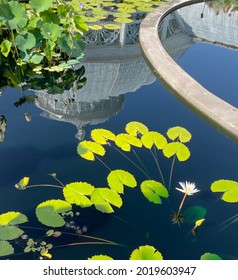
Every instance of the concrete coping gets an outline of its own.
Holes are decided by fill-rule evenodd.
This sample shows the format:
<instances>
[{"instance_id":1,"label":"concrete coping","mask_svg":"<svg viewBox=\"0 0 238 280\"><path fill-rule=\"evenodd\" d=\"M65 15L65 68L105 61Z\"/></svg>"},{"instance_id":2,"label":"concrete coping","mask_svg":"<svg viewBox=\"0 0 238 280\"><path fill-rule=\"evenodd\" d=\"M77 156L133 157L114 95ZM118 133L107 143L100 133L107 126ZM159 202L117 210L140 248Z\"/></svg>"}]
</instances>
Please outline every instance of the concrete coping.
<instances>
[{"instance_id":1,"label":"concrete coping","mask_svg":"<svg viewBox=\"0 0 238 280\"><path fill-rule=\"evenodd\" d=\"M139 36L140 45L144 58L154 74L170 92L174 95L188 107L197 113L204 119L226 135L238 142L238 109L230 104L221 99L206 89L181 68L170 56L165 50L158 35L158 26L165 16L181 7L201 2L201 0L174 0L171 2L167 2L150 13L147 16L142 22L140 27Z\"/></svg>"}]
</instances>

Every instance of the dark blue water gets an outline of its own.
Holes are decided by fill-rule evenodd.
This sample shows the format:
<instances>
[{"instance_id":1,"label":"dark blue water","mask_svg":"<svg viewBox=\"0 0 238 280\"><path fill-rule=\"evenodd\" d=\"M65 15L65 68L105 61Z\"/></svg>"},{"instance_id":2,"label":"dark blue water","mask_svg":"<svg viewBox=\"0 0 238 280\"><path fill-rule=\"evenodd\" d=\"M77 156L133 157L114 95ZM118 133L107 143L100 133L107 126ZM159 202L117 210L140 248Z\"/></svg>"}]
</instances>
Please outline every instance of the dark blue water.
<instances>
[{"instance_id":1,"label":"dark blue water","mask_svg":"<svg viewBox=\"0 0 238 280\"><path fill-rule=\"evenodd\" d=\"M87 245L56 249L51 252L55 259L86 259L95 254L107 254L117 259L128 259L132 250L146 244L154 246L161 252L165 259L199 259L203 253L210 252L218 254L224 258L238 258L238 246L236 239L237 223L222 231L217 231L217 227L226 219L237 213L237 205L224 203L218 199L219 195L213 194L210 190L211 183L219 179L225 179L238 180L237 172L238 160L238 148L237 144L219 132L187 108L161 86L161 82L157 81L150 85L142 86L136 93L129 93L125 95L124 107L115 115L102 124L87 126L85 139L89 139L90 131L95 128L105 128L117 133L123 132L126 124L131 121L140 121L147 125L150 130L155 130L165 134L170 127L179 125L188 129L192 134L192 138L188 145L191 152L191 157L186 163L175 162L170 198L161 205L156 205L149 202L143 197L139 189L129 189L123 197L124 206L112 216L100 214L96 211L84 209L78 223L88 226L88 234L112 240L125 246L99 245ZM86 181L96 186L106 186L106 178L108 171L99 161L87 162L78 156L76 150L78 141L75 137L76 129L73 125L48 119L41 116L42 111L32 104L15 108L13 104L21 95L18 89L7 88L0 98L0 114L5 115L7 119L7 130L4 141L0 145L0 213L11 211L19 211L27 215L32 223L39 226L35 219L34 209L42 201L54 198L63 198L60 190L42 187L19 191L14 188L15 183L25 176L30 176L32 184L43 183L54 183L54 179L46 174L55 172L63 183L78 181ZM181 181L194 181L201 192L187 199L184 206L184 211L188 206L198 205L207 208L206 220L199 230L196 240L191 234L192 224L172 225L170 220L171 210L177 210L182 198L182 194L175 190ZM231 79L236 71L237 63L230 67L218 67L214 61L206 65L206 61L198 64L189 62L191 57L180 60L182 66L191 66L190 71L198 74L199 78L208 83L207 88L211 90L219 90L226 94L228 86L236 82ZM145 179L142 174L114 150L110 148L103 160L112 168L124 169L133 173L139 182ZM159 179L158 172L149 153L137 151L155 179ZM166 181L168 181L171 161L160 156L160 162ZM196 53L200 51L209 52L212 46L202 44L194 45ZM228 50L214 47L213 54L217 54L217 62ZM32 121L28 123L24 118L25 111L32 113ZM21 255L17 258L30 258L30 255ZM216 88L210 88L212 80ZM193 59L200 61L195 54ZM229 81L225 87L224 80ZM236 92L236 87L231 90ZM69 243L66 238L64 242Z\"/></svg>"}]
</instances>

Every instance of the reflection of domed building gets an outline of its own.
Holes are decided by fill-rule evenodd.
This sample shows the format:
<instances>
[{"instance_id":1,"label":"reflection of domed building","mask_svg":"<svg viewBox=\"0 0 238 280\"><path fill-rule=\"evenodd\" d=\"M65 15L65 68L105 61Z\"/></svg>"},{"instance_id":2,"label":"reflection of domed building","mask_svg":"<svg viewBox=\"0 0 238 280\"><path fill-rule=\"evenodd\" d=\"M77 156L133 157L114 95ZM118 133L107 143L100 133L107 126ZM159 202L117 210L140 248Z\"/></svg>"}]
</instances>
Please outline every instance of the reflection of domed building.
<instances>
[{"instance_id":1,"label":"reflection of domed building","mask_svg":"<svg viewBox=\"0 0 238 280\"><path fill-rule=\"evenodd\" d=\"M123 107L124 101L124 94L137 91L141 86L150 84L156 80L141 55L138 44L128 46L123 47L117 46L89 46L85 52L85 60L81 63L85 68L85 75L87 79L86 85L79 90L75 91L72 88L62 94L48 94L47 91L37 91L37 97L35 102L36 106L40 108L44 111L43 116L56 120L71 123L77 127L78 131L76 137L82 141L84 134L84 126L90 124L96 124L104 122L110 117L114 115Z\"/></svg>"}]
</instances>

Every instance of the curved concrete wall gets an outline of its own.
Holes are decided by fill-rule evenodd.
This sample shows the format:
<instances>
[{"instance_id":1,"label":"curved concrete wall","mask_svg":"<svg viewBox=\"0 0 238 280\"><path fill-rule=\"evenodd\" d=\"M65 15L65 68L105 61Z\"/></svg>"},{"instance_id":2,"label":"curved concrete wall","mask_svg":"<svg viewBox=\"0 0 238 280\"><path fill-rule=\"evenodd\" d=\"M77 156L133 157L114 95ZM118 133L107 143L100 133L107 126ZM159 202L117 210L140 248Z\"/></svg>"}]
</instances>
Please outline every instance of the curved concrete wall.
<instances>
[{"instance_id":1,"label":"curved concrete wall","mask_svg":"<svg viewBox=\"0 0 238 280\"><path fill-rule=\"evenodd\" d=\"M158 35L158 27L163 18L171 12L181 7L201 2L200 0L174 0L163 5L152 12L143 20L140 28L139 37L142 53L155 76L163 83L166 88L191 109L196 112L202 117L231 138L238 141L238 109L219 98L202 86L180 67L170 56L165 50Z\"/></svg>"}]
</instances>

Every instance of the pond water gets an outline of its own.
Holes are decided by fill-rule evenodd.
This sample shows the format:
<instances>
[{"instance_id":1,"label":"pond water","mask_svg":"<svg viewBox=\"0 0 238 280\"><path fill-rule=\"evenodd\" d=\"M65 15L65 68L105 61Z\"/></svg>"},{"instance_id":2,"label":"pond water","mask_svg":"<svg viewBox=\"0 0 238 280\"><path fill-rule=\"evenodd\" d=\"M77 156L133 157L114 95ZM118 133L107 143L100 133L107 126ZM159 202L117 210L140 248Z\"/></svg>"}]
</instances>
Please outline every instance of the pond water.
<instances>
[{"instance_id":1,"label":"pond water","mask_svg":"<svg viewBox=\"0 0 238 280\"><path fill-rule=\"evenodd\" d=\"M28 103L16 108L14 104L21 96L21 90L7 87L0 97L0 114L7 118L7 129L4 140L0 145L0 175L0 213L11 211L19 211L27 215L33 226L42 227L36 221L34 209L40 203L48 199L63 198L61 190L46 187L32 188L21 192L13 187L23 176L29 176L32 184L56 183L48 174L55 172L60 180L65 184L77 181L85 181L97 186L106 186L108 171L100 161L88 162L79 157L76 151L79 140L75 137L89 139L91 130L97 128L105 128L117 133L124 132L126 124L131 121L143 122L151 130L158 131L164 135L171 126L183 126L191 132L192 138L188 146L191 152L191 158L185 162L175 162L169 200L164 200L162 205L151 204L141 193L139 187L127 190L123 197L124 205L112 215L102 214L93 209L82 209L77 221L80 226L85 225L88 229L87 234L111 240L123 245L94 245L74 246L55 248L52 252L54 259L86 259L95 254L107 254L116 259L128 259L132 250L146 244L151 245L158 249L166 259L198 259L206 252L216 253L225 259L238 259L238 246L236 240L237 223L221 230L221 224L227 219L237 213L237 205L225 203L218 199L220 194L211 193L210 186L215 180L222 179L237 180L238 152L237 144L222 134L174 98L153 76L142 62L142 58L137 58L132 77L137 77L138 83L133 88L127 85L133 82L125 78L117 81L124 88L118 96L104 97L105 92L101 91L102 99L94 103L90 100L92 107L102 108L107 114L102 115L91 110L87 118L81 119L79 123L69 118L59 118L48 111L47 115L33 103ZM234 87L228 88L233 82L232 78L237 68L237 62L226 67L221 64L218 72L217 62L205 66L206 60L205 55L210 51L219 62L221 57L226 56L226 60L235 60L231 51L227 57L227 49L206 44L196 44L179 58L179 63L209 89L218 90L223 97L228 92L235 92ZM171 223L171 212L177 210L183 195L175 189L183 181L194 182L201 191L185 201L184 209L195 205L207 208L206 220L199 230L196 239L191 233L194 224L184 223L180 227ZM102 160L112 169L124 169L134 174L138 182L146 179L142 173L116 151L108 147L106 155ZM149 151L136 150L144 164L155 179L161 179ZM159 162L167 183L172 161L159 155ZM92 72L86 72L87 84L92 84L95 77ZM24 112L30 112L32 118L31 122L26 122ZM33 256L25 254L12 257L19 259L27 259ZM204 63L198 64L197 52L204 56ZM63 237L57 244L75 242ZM41 229L30 232L35 236L42 235ZM111 82L105 78L98 87L107 85ZM118 71L117 76L125 74L125 68L121 67L122 72ZM76 242L88 241L81 236ZM113 62L117 69L122 65L118 62ZM77 92L78 99L85 88ZM80 124L81 134L76 134ZM141 82L143 75L146 81ZM111 110L105 110L111 105ZM129 92L124 90L129 88Z\"/></svg>"}]
</instances>

